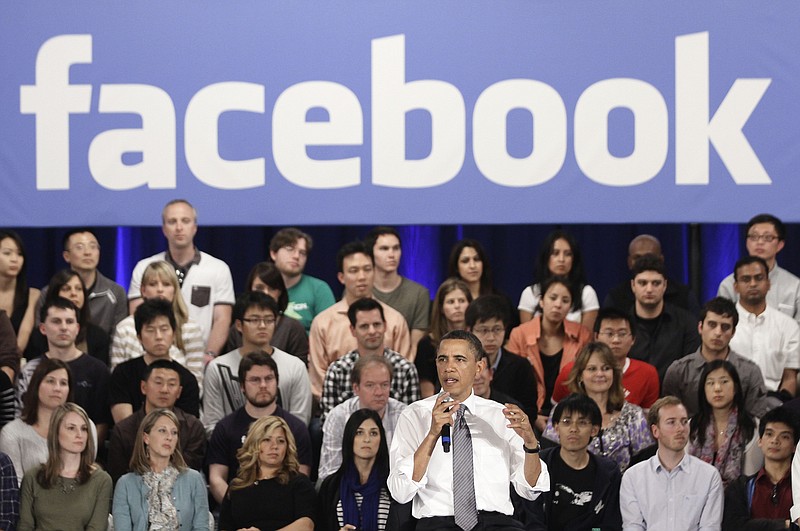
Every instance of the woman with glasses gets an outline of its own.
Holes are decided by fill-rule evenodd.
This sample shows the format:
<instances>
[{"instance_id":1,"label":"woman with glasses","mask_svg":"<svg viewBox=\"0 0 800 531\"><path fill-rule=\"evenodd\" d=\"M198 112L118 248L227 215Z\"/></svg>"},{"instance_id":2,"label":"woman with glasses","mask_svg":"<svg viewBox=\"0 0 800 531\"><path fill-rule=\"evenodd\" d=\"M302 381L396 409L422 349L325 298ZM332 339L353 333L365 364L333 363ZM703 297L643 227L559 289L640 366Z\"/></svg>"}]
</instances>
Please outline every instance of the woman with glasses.
<instances>
[{"instance_id":1,"label":"woman with glasses","mask_svg":"<svg viewBox=\"0 0 800 531\"><path fill-rule=\"evenodd\" d=\"M602 423L600 433L590 442L589 449L591 453L609 458L616 462L621 472L625 471L634 455L655 444L643 410L639 407L625 401L620 369L615 366L612 352L608 346L599 342L593 342L586 345L576 359L566 384L571 392L586 395L594 400L602 413ZM542 436L558 444L558 435L550 418Z\"/></svg>"}]
</instances>

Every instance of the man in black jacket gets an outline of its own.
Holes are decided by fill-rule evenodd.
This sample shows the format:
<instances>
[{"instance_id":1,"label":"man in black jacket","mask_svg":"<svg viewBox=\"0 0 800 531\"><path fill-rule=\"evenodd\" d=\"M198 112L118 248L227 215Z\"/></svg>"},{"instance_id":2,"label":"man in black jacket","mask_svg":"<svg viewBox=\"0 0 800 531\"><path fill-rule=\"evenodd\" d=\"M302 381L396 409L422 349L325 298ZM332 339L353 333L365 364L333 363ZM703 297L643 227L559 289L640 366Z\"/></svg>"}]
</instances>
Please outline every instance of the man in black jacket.
<instances>
[{"instance_id":1,"label":"man in black jacket","mask_svg":"<svg viewBox=\"0 0 800 531\"><path fill-rule=\"evenodd\" d=\"M572 394L558 403L553 410L553 423L559 435L561 446L542 450L541 459L547 464L551 480L551 489L538 497L535 501L518 504L519 512L517 518L523 520L527 530L546 530L575 531L599 528L604 531L622 529L619 501L621 475L616 464L607 458L589 453L588 446L591 439L598 434L602 425L602 414L594 401L585 395Z\"/></svg>"}]
</instances>

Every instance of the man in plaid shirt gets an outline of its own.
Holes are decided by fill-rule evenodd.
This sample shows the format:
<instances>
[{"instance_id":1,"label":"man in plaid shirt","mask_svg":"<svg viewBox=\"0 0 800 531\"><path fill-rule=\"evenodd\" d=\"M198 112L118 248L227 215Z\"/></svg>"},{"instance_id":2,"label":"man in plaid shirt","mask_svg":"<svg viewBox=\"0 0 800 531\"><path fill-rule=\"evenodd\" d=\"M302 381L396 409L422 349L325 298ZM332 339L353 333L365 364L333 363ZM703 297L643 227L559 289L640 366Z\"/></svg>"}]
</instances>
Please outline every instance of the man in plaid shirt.
<instances>
[{"instance_id":1,"label":"man in plaid shirt","mask_svg":"<svg viewBox=\"0 0 800 531\"><path fill-rule=\"evenodd\" d=\"M351 324L350 330L357 343L357 348L338 359L328 367L323 385L321 404L321 421L324 422L325 416L337 405L354 396L350 377L353 367L361 356L377 355L385 357L393 367L390 394L392 398L408 404L420 399L419 380L415 365L396 352L384 347L384 336L386 325L382 306L378 301L368 298L361 298L352 303L348 310L348 317Z\"/></svg>"}]
</instances>

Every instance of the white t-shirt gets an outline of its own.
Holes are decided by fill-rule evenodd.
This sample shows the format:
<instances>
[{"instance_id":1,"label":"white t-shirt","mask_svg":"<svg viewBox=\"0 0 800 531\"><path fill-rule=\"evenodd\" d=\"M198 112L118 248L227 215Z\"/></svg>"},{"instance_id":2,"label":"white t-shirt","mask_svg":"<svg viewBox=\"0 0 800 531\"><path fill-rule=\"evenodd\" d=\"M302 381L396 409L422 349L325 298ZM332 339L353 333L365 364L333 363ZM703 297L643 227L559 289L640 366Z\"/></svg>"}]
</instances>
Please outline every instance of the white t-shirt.
<instances>
[{"instance_id":1,"label":"white t-shirt","mask_svg":"<svg viewBox=\"0 0 800 531\"><path fill-rule=\"evenodd\" d=\"M181 292L188 309L190 318L201 327L203 334L203 341L206 345L212 327L214 306L218 304L225 304L234 305L235 297L230 269L225 262L201 251L200 261L189 268L181 288ZM166 252L162 252L139 261L133 271L128 293L129 300L141 297L140 287L143 274L146 268L150 263L160 260L166 260Z\"/></svg>"},{"instance_id":2,"label":"white t-shirt","mask_svg":"<svg viewBox=\"0 0 800 531\"><path fill-rule=\"evenodd\" d=\"M572 322L581 323L582 313L598 310L600 306L596 291L588 284L583 286L582 295L582 309L577 311L572 311L568 313L566 319ZM535 285L526 287L521 294L518 309L523 310L535 315L538 311L538 305L541 298L540 285L535 283Z\"/></svg>"}]
</instances>

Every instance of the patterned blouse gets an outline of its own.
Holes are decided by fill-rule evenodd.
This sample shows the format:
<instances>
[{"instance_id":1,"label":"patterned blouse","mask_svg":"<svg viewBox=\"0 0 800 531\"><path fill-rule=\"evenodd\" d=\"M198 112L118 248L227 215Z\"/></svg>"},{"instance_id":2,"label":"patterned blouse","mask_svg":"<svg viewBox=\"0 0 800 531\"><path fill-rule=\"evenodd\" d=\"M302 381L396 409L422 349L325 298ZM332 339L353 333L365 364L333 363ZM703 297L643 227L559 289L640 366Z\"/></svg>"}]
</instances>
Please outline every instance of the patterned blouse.
<instances>
[{"instance_id":1,"label":"patterned blouse","mask_svg":"<svg viewBox=\"0 0 800 531\"><path fill-rule=\"evenodd\" d=\"M588 450L595 455L601 455L616 462L622 473L626 470L633 456L642 450L655 444L644 413L641 407L625 402L619 415L613 425L601 430L598 436L593 438L589 443ZM548 439L557 443L559 439L557 431L552 427L552 415L548 420L547 425L542 435Z\"/></svg>"}]
</instances>

